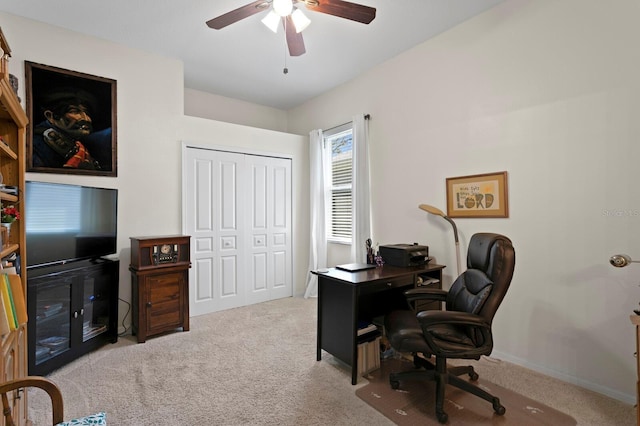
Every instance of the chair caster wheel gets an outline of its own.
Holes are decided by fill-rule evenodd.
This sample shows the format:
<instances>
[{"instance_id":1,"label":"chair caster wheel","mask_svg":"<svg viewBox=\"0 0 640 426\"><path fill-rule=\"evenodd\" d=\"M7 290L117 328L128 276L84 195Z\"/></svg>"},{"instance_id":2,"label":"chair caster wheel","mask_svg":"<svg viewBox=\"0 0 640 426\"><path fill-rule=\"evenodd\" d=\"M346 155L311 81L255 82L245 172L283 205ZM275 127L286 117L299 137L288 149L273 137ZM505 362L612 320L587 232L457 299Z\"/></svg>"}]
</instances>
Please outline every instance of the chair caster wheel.
<instances>
[{"instance_id":1,"label":"chair caster wheel","mask_svg":"<svg viewBox=\"0 0 640 426\"><path fill-rule=\"evenodd\" d=\"M442 412L440 413L436 413L437 418L439 423L443 423L441 424L447 423L448 419L448 415L446 413Z\"/></svg>"},{"instance_id":2,"label":"chair caster wheel","mask_svg":"<svg viewBox=\"0 0 640 426\"><path fill-rule=\"evenodd\" d=\"M475 371L470 373L469 372L469 377L471 381L477 381L479 377L479 376Z\"/></svg>"},{"instance_id":3,"label":"chair caster wheel","mask_svg":"<svg viewBox=\"0 0 640 426\"><path fill-rule=\"evenodd\" d=\"M494 411L496 414L501 416L505 414L506 410L506 408L500 404L500 402L498 398L494 398L493 403L493 407Z\"/></svg>"},{"instance_id":4,"label":"chair caster wheel","mask_svg":"<svg viewBox=\"0 0 640 426\"><path fill-rule=\"evenodd\" d=\"M391 388L395 390L399 389L399 381L393 380L390 381Z\"/></svg>"}]
</instances>

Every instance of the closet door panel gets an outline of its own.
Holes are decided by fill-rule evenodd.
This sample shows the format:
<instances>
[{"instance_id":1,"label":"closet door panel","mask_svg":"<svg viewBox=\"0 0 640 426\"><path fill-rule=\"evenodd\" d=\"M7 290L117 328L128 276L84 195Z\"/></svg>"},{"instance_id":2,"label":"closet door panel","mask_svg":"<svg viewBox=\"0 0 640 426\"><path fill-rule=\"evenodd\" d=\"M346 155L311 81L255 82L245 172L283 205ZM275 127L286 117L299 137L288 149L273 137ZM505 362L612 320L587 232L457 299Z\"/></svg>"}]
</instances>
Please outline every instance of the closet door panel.
<instances>
[{"instance_id":1,"label":"closet door panel","mask_svg":"<svg viewBox=\"0 0 640 426\"><path fill-rule=\"evenodd\" d=\"M248 298L248 303L256 303L269 300L270 277L268 237L268 173L269 169L268 161L262 161L262 157L247 156L248 166L251 178L249 187L247 191L248 211L251 217L247 231L247 238L249 251L248 255L252 262L251 275L248 285L249 289Z\"/></svg>"},{"instance_id":2,"label":"closet door panel","mask_svg":"<svg viewBox=\"0 0 640 426\"><path fill-rule=\"evenodd\" d=\"M192 267L190 271L189 288L190 315L198 315L210 312L215 303L213 283L214 259L216 254L213 248L214 232L213 222L214 218L214 161L201 150L190 150L185 161L188 172L185 176L186 186L192 190L186 192L187 213L185 219L187 228L190 229Z\"/></svg>"},{"instance_id":3,"label":"closet door panel","mask_svg":"<svg viewBox=\"0 0 640 426\"><path fill-rule=\"evenodd\" d=\"M185 165L186 201L185 226L192 238L192 269L190 273L190 315L198 315L244 305L244 293L240 284L243 274L242 257L238 255L244 250L239 225L244 219L243 209L244 203L242 197L238 197L239 187L243 185L244 161L243 155L208 150L188 149L186 153Z\"/></svg>"},{"instance_id":4,"label":"closet door panel","mask_svg":"<svg viewBox=\"0 0 640 426\"><path fill-rule=\"evenodd\" d=\"M292 247L291 242L292 238L291 183L291 161L283 159L273 159L270 175L268 200L272 203L269 209L272 214L269 218L269 227L271 240L270 249L271 256L272 278L270 292L270 299L276 299L293 295L292 274Z\"/></svg>"},{"instance_id":5,"label":"closet door panel","mask_svg":"<svg viewBox=\"0 0 640 426\"><path fill-rule=\"evenodd\" d=\"M217 228L214 233L218 236L219 262L219 269L214 287L218 289L218 302L216 306L217 310L225 309L242 306L246 303L246 289L244 284L246 273L244 253L246 246L244 239L244 224L246 220L245 210L246 202L243 196L243 189L246 185L246 169L244 155L233 153L214 151L217 161L217 171L218 179L213 182L217 187L218 196L215 205L218 220L214 224Z\"/></svg>"}]
</instances>

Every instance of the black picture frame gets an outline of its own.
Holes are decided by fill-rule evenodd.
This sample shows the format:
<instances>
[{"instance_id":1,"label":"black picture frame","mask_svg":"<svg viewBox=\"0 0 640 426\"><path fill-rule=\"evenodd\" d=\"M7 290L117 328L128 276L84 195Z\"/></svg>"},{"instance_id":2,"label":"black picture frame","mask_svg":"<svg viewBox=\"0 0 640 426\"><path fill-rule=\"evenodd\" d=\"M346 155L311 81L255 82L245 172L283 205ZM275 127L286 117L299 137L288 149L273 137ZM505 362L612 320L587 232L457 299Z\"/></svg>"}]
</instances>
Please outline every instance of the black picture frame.
<instances>
[{"instance_id":1,"label":"black picture frame","mask_svg":"<svg viewBox=\"0 0 640 426\"><path fill-rule=\"evenodd\" d=\"M25 61L26 93L26 106L29 123L27 130L27 172L87 175L117 177L117 80L32 62ZM73 132L81 133L81 136L74 136Z\"/></svg>"}]
</instances>

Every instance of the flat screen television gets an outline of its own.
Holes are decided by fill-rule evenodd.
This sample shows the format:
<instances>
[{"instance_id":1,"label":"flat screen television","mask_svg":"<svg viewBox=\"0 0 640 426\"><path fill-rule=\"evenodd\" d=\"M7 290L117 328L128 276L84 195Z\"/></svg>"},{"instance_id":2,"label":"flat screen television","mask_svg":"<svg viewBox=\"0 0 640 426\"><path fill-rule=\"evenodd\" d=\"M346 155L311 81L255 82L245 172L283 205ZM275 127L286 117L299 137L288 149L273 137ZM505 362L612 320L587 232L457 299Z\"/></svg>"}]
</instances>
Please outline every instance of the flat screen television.
<instances>
[{"instance_id":1,"label":"flat screen television","mask_svg":"<svg viewBox=\"0 0 640 426\"><path fill-rule=\"evenodd\" d=\"M117 233L117 189L113 189L64 184L27 181L25 190L26 196L26 241L27 269L56 264L62 264L73 261L98 258L116 253Z\"/></svg>"}]
</instances>

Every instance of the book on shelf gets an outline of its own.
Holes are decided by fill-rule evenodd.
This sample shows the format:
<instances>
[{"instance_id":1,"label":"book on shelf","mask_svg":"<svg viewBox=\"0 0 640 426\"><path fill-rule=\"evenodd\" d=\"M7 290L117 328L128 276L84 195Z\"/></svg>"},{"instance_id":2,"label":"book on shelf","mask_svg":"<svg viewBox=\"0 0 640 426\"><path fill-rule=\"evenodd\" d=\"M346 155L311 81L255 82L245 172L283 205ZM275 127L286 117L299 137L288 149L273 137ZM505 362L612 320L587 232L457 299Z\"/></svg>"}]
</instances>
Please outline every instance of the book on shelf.
<instances>
[{"instance_id":1,"label":"book on shelf","mask_svg":"<svg viewBox=\"0 0 640 426\"><path fill-rule=\"evenodd\" d=\"M83 340L85 341L98 335L108 330L106 325L97 325L93 326L89 325L85 325L83 328Z\"/></svg>"},{"instance_id":2,"label":"book on shelf","mask_svg":"<svg viewBox=\"0 0 640 426\"><path fill-rule=\"evenodd\" d=\"M13 274L5 274L9 281L10 287L12 294L18 326L28 323L27 322L28 317L27 312L26 303L22 286L22 281L19 275Z\"/></svg>"},{"instance_id":3,"label":"book on shelf","mask_svg":"<svg viewBox=\"0 0 640 426\"><path fill-rule=\"evenodd\" d=\"M20 260L20 256L15 253L11 253L11 254L5 257L0 260L0 271L4 273L12 274L16 274L20 275L21 270L20 265L21 265Z\"/></svg>"},{"instance_id":4,"label":"book on shelf","mask_svg":"<svg viewBox=\"0 0 640 426\"><path fill-rule=\"evenodd\" d=\"M381 338L379 336L370 341L359 343L357 348L358 352L358 374L361 375L368 373L379 368L380 366L380 346Z\"/></svg>"},{"instance_id":5,"label":"book on shelf","mask_svg":"<svg viewBox=\"0 0 640 426\"><path fill-rule=\"evenodd\" d=\"M11 309L14 320L15 326L16 324L16 329L21 325L18 321L18 317L13 292L9 278L7 274L3 274L2 276L2 280L3 280L7 288L7 290L9 294L9 298L11 305Z\"/></svg>"},{"instance_id":6,"label":"book on shelf","mask_svg":"<svg viewBox=\"0 0 640 426\"><path fill-rule=\"evenodd\" d=\"M15 330L27 322L27 311L21 279L19 275L3 273L0 276L0 300L1 304L0 323L0 333L5 334L9 331Z\"/></svg>"},{"instance_id":7,"label":"book on shelf","mask_svg":"<svg viewBox=\"0 0 640 426\"><path fill-rule=\"evenodd\" d=\"M357 336L361 336L374 331L377 331L377 327L375 324L366 322L359 322L358 326L357 335Z\"/></svg>"},{"instance_id":8,"label":"book on shelf","mask_svg":"<svg viewBox=\"0 0 640 426\"><path fill-rule=\"evenodd\" d=\"M0 295L0 335L4 335L8 334L11 330L7 315L6 314L6 310L4 302L4 298Z\"/></svg>"},{"instance_id":9,"label":"book on shelf","mask_svg":"<svg viewBox=\"0 0 640 426\"><path fill-rule=\"evenodd\" d=\"M7 319L11 331L18 329L17 320L14 311L13 303L12 302L8 282L9 281L4 279L4 275L0 279L0 291L4 306L4 313Z\"/></svg>"}]
</instances>

